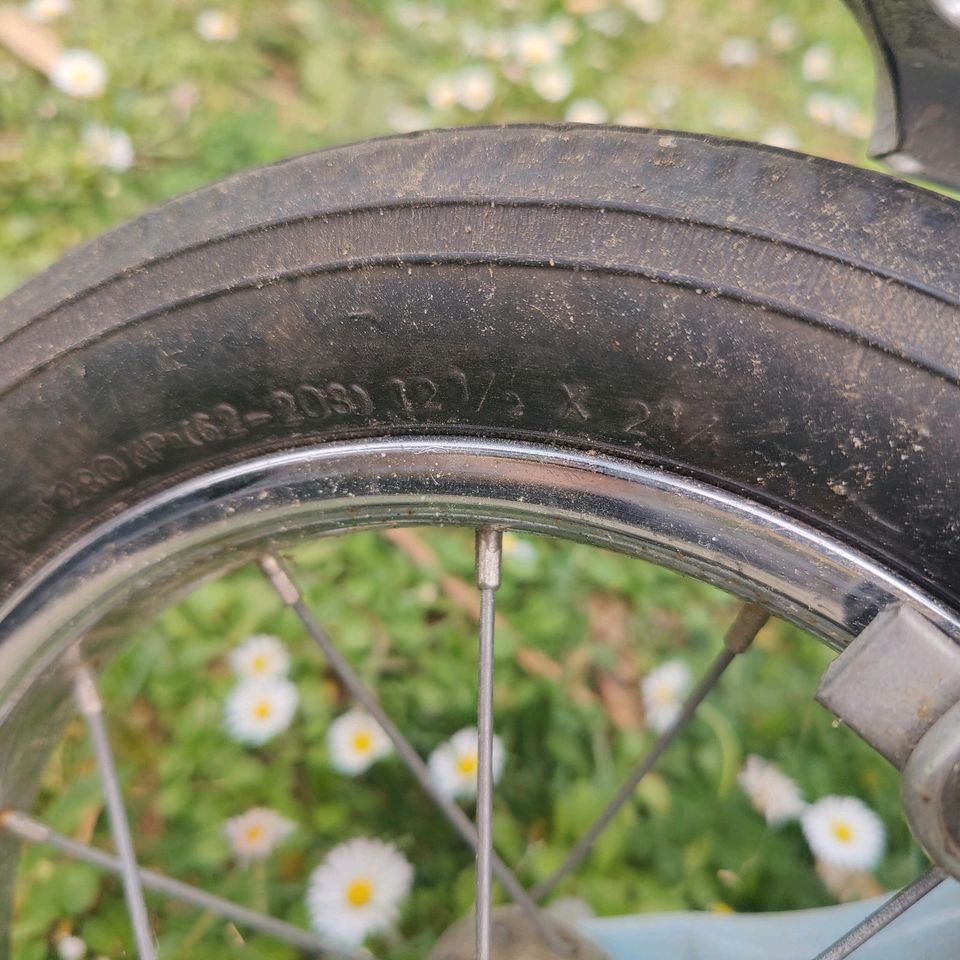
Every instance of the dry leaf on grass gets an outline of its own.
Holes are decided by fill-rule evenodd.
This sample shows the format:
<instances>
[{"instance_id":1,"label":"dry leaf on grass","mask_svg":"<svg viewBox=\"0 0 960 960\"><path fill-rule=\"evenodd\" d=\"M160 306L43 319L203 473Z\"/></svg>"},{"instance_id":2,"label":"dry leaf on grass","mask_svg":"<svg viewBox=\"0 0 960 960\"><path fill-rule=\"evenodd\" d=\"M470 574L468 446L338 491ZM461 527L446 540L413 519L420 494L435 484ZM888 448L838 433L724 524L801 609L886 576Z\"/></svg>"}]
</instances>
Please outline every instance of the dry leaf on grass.
<instances>
[{"instance_id":1,"label":"dry leaf on grass","mask_svg":"<svg viewBox=\"0 0 960 960\"><path fill-rule=\"evenodd\" d=\"M864 871L856 871L839 868L818 860L816 864L816 870L826 888L835 899L841 903L863 900L884 894L885 890L871 873Z\"/></svg>"},{"instance_id":2,"label":"dry leaf on grass","mask_svg":"<svg viewBox=\"0 0 960 960\"><path fill-rule=\"evenodd\" d=\"M62 49L59 39L53 31L40 24L32 22L12 7L0 7L0 44L25 64L42 73L48 75L59 57Z\"/></svg>"},{"instance_id":3,"label":"dry leaf on grass","mask_svg":"<svg viewBox=\"0 0 960 960\"><path fill-rule=\"evenodd\" d=\"M602 702L612 723L620 730L640 729L645 721L639 687L640 674L635 651L630 642L630 608L623 599L610 594L595 593L590 597L588 610L591 637L614 655L613 669L598 667L595 671L595 681Z\"/></svg>"}]
</instances>

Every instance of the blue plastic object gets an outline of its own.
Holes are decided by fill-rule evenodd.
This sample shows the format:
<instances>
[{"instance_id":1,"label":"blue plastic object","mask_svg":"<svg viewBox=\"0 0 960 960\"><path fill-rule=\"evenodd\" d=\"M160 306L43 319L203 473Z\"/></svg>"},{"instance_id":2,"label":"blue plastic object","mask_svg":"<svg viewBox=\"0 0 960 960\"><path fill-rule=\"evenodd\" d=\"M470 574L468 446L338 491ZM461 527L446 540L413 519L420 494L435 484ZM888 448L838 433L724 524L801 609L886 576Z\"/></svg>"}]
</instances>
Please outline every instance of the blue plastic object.
<instances>
[{"instance_id":1,"label":"blue plastic object","mask_svg":"<svg viewBox=\"0 0 960 960\"><path fill-rule=\"evenodd\" d=\"M886 900L881 898L826 908L767 914L722 914L694 912L583 919L576 924L580 930L608 953L610 960L810 960ZM855 953L854 960L956 960L960 955L960 883L947 880Z\"/></svg>"}]
</instances>

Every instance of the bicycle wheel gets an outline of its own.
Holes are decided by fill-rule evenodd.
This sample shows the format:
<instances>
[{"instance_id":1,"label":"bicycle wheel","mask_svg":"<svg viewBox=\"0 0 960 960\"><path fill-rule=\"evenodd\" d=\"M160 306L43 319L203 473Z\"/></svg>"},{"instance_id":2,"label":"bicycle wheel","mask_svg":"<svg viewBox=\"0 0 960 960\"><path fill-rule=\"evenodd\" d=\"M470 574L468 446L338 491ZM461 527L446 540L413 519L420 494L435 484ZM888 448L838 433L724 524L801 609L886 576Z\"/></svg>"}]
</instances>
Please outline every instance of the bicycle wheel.
<instances>
[{"instance_id":1,"label":"bicycle wheel","mask_svg":"<svg viewBox=\"0 0 960 960\"><path fill-rule=\"evenodd\" d=\"M841 649L886 607L908 604L941 634L957 640L959 525L955 511L959 285L954 249L960 234L958 206L943 197L873 174L776 150L673 133L577 127L519 127L439 132L375 141L282 162L181 198L75 252L0 304L0 427L8 457L2 466L0 557L6 594L0 717L6 725L4 806L24 806L49 737L38 720L76 679L64 657L85 630L107 647L118 618L148 586L154 600L204 573L265 554L292 535L413 521L515 526L613 546L701 576L804 626ZM297 591L276 565L267 569L287 603L299 604Z\"/></svg>"}]
</instances>

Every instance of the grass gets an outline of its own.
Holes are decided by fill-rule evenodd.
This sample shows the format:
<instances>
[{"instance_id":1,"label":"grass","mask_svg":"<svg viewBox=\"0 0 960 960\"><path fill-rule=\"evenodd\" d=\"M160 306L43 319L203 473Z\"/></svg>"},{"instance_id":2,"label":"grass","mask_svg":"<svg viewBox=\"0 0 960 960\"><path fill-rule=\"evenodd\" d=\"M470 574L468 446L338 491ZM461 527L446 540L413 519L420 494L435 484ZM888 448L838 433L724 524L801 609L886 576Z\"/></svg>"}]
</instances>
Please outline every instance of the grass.
<instances>
[{"instance_id":1,"label":"grass","mask_svg":"<svg viewBox=\"0 0 960 960\"><path fill-rule=\"evenodd\" d=\"M578 99L617 120L781 142L840 160L864 164L872 70L864 41L838 0L668 0L659 20L654 3L643 5L649 24L613 0L507 0L482 4L364 0L228 1L240 31L233 43L208 43L193 30L199 3L87 0L49 27L66 46L89 47L105 60L108 88L99 100L73 100L0 49L0 292L7 291L72 246L174 195L239 170L300 152L417 126L561 120ZM103 683L112 705L110 720L144 862L247 903L266 899L272 913L304 924L304 878L333 843L360 833L388 837L415 863L418 881L388 955L422 958L436 934L472 902L472 857L437 818L395 759L354 782L329 769L323 732L346 702L294 622L252 570L200 589L159 618L112 665ZM810 700L826 651L788 626L775 625L732 673L684 741L651 776L579 873L558 891L583 897L601 914L677 909L778 910L830 902L797 826L770 831L735 785L735 774L750 751L779 762L812 798L835 792L859 795L884 817L891 840L878 880L891 887L912 877L920 862L901 819L894 773ZM635 701L635 677L671 656L703 669L735 609L729 597L643 563L544 541L509 559L498 660L497 725L510 757L496 807L496 845L529 884L548 874L652 736L642 725L626 723L602 688L602 678L619 677ZM365 534L300 550L311 604L423 753L472 720L474 692L473 623L462 607L382 536ZM35 847L22 859L15 941L16 960L50 957L56 937L71 929L86 939L92 955L126 956L132 947L117 882ZM293 728L266 748L250 750L228 740L219 719L231 679L224 659L232 645L258 630L278 633L291 648L302 707ZM80 725L74 724L52 760L39 804L45 818L65 832L109 845L97 783ZM481 47L520 24L550 24L575 36L561 54L572 75L571 93L555 104L534 92L529 72L487 57ZM162 957L292 957L271 941L248 938L188 908L155 900ZM302 827L262 873L236 866L221 833L222 821L253 805L274 806ZM91 122L122 129L132 138L136 162L123 173L92 164L82 136ZM445 78L472 63L489 70L495 90L483 109L438 105ZM429 535L445 569L469 578L470 542L463 531ZM829 50L830 70L813 81L809 50Z\"/></svg>"},{"instance_id":2,"label":"grass","mask_svg":"<svg viewBox=\"0 0 960 960\"><path fill-rule=\"evenodd\" d=\"M53 89L44 77L0 51L0 293L25 279L71 246L174 195L236 171L297 153L415 126L563 119L570 101L592 97L615 119L626 111L651 125L759 139L783 127L800 149L846 161L863 162L873 73L866 46L849 14L837 0L737 0L669 0L662 21L648 25L613 1L569 0L567 9L599 8L592 14L569 14L561 3L536 1L477 4L367 0L349 2L230 0L241 30L233 43L207 43L192 28L202 3L86 0L50 27L66 46L92 48L104 61L110 74L106 93L97 100L74 100ZM558 104L545 101L533 91L525 75L507 81L497 63L463 49L472 32L546 22L559 15L571 20L578 37L562 54L574 77L570 96ZM432 81L469 63L486 63L496 75L495 96L484 110L431 109L425 95ZM83 158L82 131L92 121L127 131L138 156L133 169L121 175L92 166ZM753 41L758 59L751 67L723 67L718 51L731 36ZM829 76L815 83L803 79L803 55L816 43L828 46L833 66ZM807 111L812 94L840 97L840 128L812 120ZM769 36L771 20L787 18L796 36L786 50L776 50ZM610 24L596 18L604 6L620 16Z\"/></svg>"},{"instance_id":3,"label":"grass","mask_svg":"<svg viewBox=\"0 0 960 960\"><path fill-rule=\"evenodd\" d=\"M352 836L377 836L395 842L416 868L417 881L389 957L423 957L437 934L472 903L473 857L434 811L395 757L353 780L331 770L324 736L331 719L349 705L290 611L283 609L257 571L246 569L200 589L148 626L113 663L102 680L142 862L299 923L306 922L303 894L307 875L332 845ZM883 885L896 886L918 873L921 861L900 818L896 772L811 700L829 653L812 639L779 622L766 628L756 649L737 663L695 724L614 822L582 869L556 892L583 898L600 914L687 909L782 910L831 903L796 824L771 831L734 782L746 754L756 753L780 763L812 799L831 793L858 795L881 814L890 832L889 850L877 877ZM555 542L525 539L523 549L507 556L497 663L497 729L509 756L496 801L496 846L528 885L550 874L654 736L603 692L605 680L619 680L636 701L636 675L677 656L698 672L706 667L736 607L723 593L647 564ZM394 545L375 533L301 547L296 558L311 606L423 756L473 718L475 686L474 623L456 597L437 588L436 570L415 567ZM130 947L119 883L34 847L21 866L16 958L46 958L51 935L65 923L80 933L95 952L117 957ZM290 650L302 707L292 728L261 749L231 742L222 727L222 707L233 681L225 656L244 636L266 630L280 635ZM79 835L96 823L93 842L109 845L97 781L81 724L75 723L50 766L39 805L46 819L63 832ZM197 918L196 911L155 898L162 956L293 956L256 936L240 947L226 924ZM234 863L220 828L224 820L256 805L271 806L299 824L298 831L268 863L266 875ZM465 530L424 534L446 572L469 579L472 541Z\"/></svg>"}]
</instances>

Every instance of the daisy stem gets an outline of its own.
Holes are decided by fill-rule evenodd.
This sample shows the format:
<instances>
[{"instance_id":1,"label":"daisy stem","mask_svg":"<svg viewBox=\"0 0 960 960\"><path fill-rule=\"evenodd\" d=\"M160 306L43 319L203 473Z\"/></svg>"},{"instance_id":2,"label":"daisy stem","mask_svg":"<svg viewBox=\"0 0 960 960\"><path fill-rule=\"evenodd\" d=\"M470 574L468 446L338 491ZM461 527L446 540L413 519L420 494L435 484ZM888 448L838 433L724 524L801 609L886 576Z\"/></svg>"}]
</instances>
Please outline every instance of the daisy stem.
<instances>
[{"instance_id":1,"label":"daisy stem","mask_svg":"<svg viewBox=\"0 0 960 960\"><path fill-rule=\"evenodd\" d=\"M606 731L597 726L592 733L591 742L596 780L603 782L612 780L616 772L610 741Z\"/></svg>"},{"instance_id":2,"label":"daisy stem","mask_svg":"<svg viewBox=\"0 0 960 960\"><path fill-rule=\"evenodd\" d=\"M736 775L741 766L742 750L734 727L723 713L706 701L698 707L700 716L716 737L721 753L721 763L720 776L717 790L718 796L722 798L728 796L736 784Z\"/></svg>"},{"instance_id":3,"label":"daisy stem","mask_svg":"<svg viewBox=\"0 0 960 960\"><path fill-rule=\"evenodd\" d=\"M187 933L180 945L179 949L184 952L190 949L203 937L213 924L217 918L216 914L210 911L204 911L197 919Z\"/></svg>"},{"instance_id":4,"label":"daisy stem","mask_svg":"<svg viewBox=\"0 0 960 960\"><path fill-rule=\"evenodd\" d=\"M311 822L315 805L310 777L309 746L305 720L301 715L296 726L296 755L293 760L292 767L294 793L302 808L306 822Z\"/></svg>"},{"instance_id":5,"label":"daisy stem","mask_svg":"<svg viewBox=\"0 0 960 960\"><path fill-rule=\"evenodd\" d=\"M266 913L268 909L267 876L265 860L258 860L253 862L253 884L254 886L253 897L254 908L262 913Z\"/></svg>"}]
</instances>

